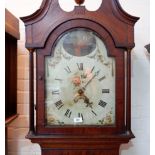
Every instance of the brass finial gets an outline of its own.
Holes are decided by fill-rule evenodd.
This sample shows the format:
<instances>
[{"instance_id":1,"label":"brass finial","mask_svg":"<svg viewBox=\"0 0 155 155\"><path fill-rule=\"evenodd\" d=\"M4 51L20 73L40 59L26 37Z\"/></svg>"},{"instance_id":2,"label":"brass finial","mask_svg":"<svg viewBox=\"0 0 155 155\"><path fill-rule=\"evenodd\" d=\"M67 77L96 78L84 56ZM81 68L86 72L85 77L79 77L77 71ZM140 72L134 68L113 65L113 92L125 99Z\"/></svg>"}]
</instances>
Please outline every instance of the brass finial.
<instances>
[{"instance_id":1,"label":"brass finial","mask_svg":"<svg viewBox=\"0 0 155 155\"><path fill-rule=\"evenodd\" d=\"M85 0L75 0L75 1L79 6L83 4Z\"/></svg>"}]
</instances>

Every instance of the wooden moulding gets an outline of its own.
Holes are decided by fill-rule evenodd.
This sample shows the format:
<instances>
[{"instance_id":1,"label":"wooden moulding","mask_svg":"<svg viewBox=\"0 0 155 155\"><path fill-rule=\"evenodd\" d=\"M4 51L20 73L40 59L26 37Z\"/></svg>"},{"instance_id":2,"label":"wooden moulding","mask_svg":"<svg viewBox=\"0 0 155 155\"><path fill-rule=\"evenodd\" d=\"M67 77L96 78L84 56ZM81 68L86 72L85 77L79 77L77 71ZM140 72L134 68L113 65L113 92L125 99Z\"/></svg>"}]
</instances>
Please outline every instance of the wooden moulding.
<instances>
[{"instance_id":1,"label":"wooden moulding","mask_svg":"<svg viewBox=\"0 0 155 155\"><path fill-rule=\"evenodd\" d=\"M9 34L18 40L19 38L20 40L19 25L19 20L11 13L6 9L5 10L5 32Z\"/></svg>"}]
</instances>

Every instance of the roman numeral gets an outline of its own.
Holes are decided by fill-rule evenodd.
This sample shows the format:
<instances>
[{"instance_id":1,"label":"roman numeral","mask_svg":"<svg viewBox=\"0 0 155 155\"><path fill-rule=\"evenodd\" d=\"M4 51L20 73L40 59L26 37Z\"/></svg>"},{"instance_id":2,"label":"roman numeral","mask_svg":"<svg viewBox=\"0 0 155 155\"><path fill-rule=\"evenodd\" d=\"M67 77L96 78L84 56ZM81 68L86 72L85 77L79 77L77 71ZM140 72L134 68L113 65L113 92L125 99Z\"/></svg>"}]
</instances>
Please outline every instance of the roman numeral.
<instances>
[{"instance_id":1,"label":"roman numeral","mask_svg":"<svg viewBox=\"0 0 155 155\"><path fill-rule=\"evenodd\" d=\"M105 76L101 77L100 79L98 79L100 82L105 79Z\"/></svg>"},{"instance_id":2,"label":"roman numeral","mask_svg":"<svg viewBox=\"0 0 155 155\"><path fill-rule=\"evenodd\" d=\"M77 63L78 69L82 71L83 69L83 63Z\"/></svg>"},{"instance_id":3,"label":"roman numeral","mask_svg":"<svg viewBox=\"0 0 155 155\"><path fill-rule=\"evenodd\" d=\"M71 73L71 71L69 67L67 66L68 67L64 68L67 73Z\"/></svg>"},{"instance_id":4,"label":"roman numeral","mask_svg":"<svg viewBox=\"0 0 155 155\"><path fill-rule=\"evenodd\" d=\"M60 101L62 100L58 101L55 103L55 107L56 106L58 110L62 108L64 105L62 101Z\"/></svg>"},{"instance_id":5,"label":"roman numeral","mask_svg":"<svg viewBox=\"0 0 155 155\"><path fill-rule=\"evenodd\" d=\"M57 95L60 94L59 90L53 90L52 93L53 95Z\"/></svg>"},{"instance_id":6,"label":"roman numeral","mask_svg":"<svg viewBox=\"0 0 155 155\"><path fill-rule=\"evenodd\" d=\"M72 113L69 108L68 110L67 108L67 110L64 115L69 118L70 118L70 117Z\"/></svg>"},{"instance_id":7,"label":"roman numeral","mask_svg":"<svg viewBox=\"0 0 155 155\"><path fill-rule=\"evenodd\" d=\"M87 75L83 73L82 75L81 73L81 78L83 79L87 78Z\"/></svg>"},{"instance_id":8,"label":"roman numeral","mask_svg":"<svg viewBox=\"0 0 155 155\"><path fill-rule=\"evenodd\" d=\"M104 107L108 104L107 103L101 100L100 100L98 104L99 105L104 108L106 108Z\"/></svg>"},{"instance_id":9,"label":"roman numeral","mask_svg":"<svg viewBox=\"0 0 155 155\"><path fill-rule=\"evenodd\" d=\"M64 80L56 78L54 79L57 81L63 82L62 81Z\"/></svg>"},{"instance_id":10,"label":"roman numeral","mask_svg":"<svg viewBox=\"0 0 155 155\"><path fill-rule=\"evenodd\" d=\"M98 115L92 110L91 112L96 116Z\"/></svg>"},{"instance_id":11,"label":"roman numeral","mask_svg":"<svg viewBox=\"0 0 155 155\"><path fill-rule=\"evenodd\" d=\"M78 113L78 117L81 118L83 119L81 120L85 120L83 118L83 114L82 113Z\"/></svg>"},{"instance_id":12,"label":"roman numeral","mask_svg":"<svg viewBox=\"0 0 155 155\"><path fill-rule=\"evenodd\" d=\"M91 69L91 74L95 68L95 66Z\"/></svg>"},{"instance_id":13,"label":"roman numeral","mask_svg":"<svg viewBox=\"0 0 155 155\"><path fill-rule=\"evenodd\" d=\"M110 93L110 90L108 89L102 89L102 93Z\"/></svg>"},{"instance_id":14,"label":"roman numeral","mask_svg":"<svg viewBox=\"0 0 155 155\"><path fill-rule=\"evenodd\" d=\"M100 72L100 70L99 70L95 72L95 75L98 76Z\"/></svg>"}]
</instances>

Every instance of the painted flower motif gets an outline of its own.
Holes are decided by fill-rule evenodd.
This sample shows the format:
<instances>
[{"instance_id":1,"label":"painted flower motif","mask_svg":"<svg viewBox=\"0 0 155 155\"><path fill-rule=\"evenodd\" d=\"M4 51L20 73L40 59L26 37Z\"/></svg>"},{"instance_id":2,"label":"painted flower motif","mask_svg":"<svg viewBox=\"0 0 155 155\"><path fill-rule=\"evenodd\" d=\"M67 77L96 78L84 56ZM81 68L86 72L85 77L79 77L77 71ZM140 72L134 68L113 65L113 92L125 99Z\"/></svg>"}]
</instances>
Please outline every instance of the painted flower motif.
<instances>
[{"instance_id":1,"label":"painted flower motif","mask_svg":"<svg viewBox=\"0 0 155 155\"><path fill-rule=\"evenodd\" d=\"M64 122L60 122L59 120L57 121L59 125L64 125Z\"/></svg>"},{"instance_id":2,"label":"painted flower motif","mask_svg":"<svg viewBox=\"0 0 155 155\"><path fill-rule=\"evenodd\" d=\"M99 124L102 124L103 126L104 122L104 118L101 120L99 120Z\"/></svg>"},{"instance_id":3,"label":"painted flower motif","mask_svg":"<svg viewBox=\"0 0 155 155\"><path fill-rule=\"evenodd\" d=\"M57 50L55 54L55 58L51 60L50 58L48 61L48 66L56 68L54 67L60 62L61 58L61 51L59 50Z\"/></svg>"},{"instance_id":4,"label":"painted flower motif","mask_svg":"<svg viewBox=\"0 0 155 155\"><path fill-rule=\"evenodd\" d=\"M49 121L46 123L50 124L54 124L56 121L54 117L52 116L48 116L47 120Z\"/></svg>"},{"instance_id":5,"label":"painted flower motif","mask_svg":"<svg viewBox=\"0 0 155 155\"><path fill-rule=\"evenodd\" d=\"M108 115L107 113L105 120L105 124L112 124L112 120L111 115Z\"/></svg>"},{"instance_id":6,"label":"painted flower motif","mask_svg":"<svg viewBox=\"0 0 155 155\"><path fill-rule=\"evenodd\" d=\"M72 81L75 86L79 86L81 84L81 80L79 76L76 76L72 78Z\"/></svg>"},{"instance_id":7,"label":"painted flower motif","mask_svg":"<svg viewBox=\"0 0 155 155\"><path fill-rule=\"evenodd\" d=\"M102 119L98 121L99 123L100 124L105 125L109 125L113 123L112 118L112 110L110 110L108 114Z\"/></svg>"}]
</instances>

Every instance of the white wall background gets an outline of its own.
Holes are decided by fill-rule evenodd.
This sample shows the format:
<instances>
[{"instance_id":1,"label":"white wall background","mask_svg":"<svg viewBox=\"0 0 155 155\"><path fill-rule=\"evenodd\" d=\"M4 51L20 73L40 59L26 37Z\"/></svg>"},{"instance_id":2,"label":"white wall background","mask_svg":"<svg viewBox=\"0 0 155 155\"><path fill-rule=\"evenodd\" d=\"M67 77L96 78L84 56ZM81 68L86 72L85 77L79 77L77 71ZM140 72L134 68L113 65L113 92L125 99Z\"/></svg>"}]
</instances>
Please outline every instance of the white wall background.
<instances>
[{"instance_id":1,"label":"white wall background","mask_svg":"<svg viewBox=\"0 0 155 155\"><path fill-rule=\"evenodd\" d=\"M150 143L149 136L150 127L149 120L150 120L149 116L149 106L150 102L149 91L150 78L149 57L144 46L150 42L149 37L149 29L150 25L149 18L149 0L119 0L122 6L129 14L134 15L140 17L140 20L136 23L135 28L135 43L136 45L132 52L132 129L136 137L136 138L130 141L130 143L122 145L120 151L121 155L149 155L149 147ZM18 109L19 117L9 126L8 131L8 143L9 155L40 155L40 147L36 144L32 144L29 140L25 139L25 135L27 134L28 130L28 79L28 72L29 68L28 59L28 52L25 48L25 34L24 25L20 20L20 30L21 38L18 42L18 91L17 89L18 97ZM41 4L42 0L6 0L6 8L12 12L16 17L26 16L31 14L39 8ZM64 9L69 11L73 9L73 0L59 0ZM86 0L86 4L88 9L94 10L101 2L101 0Z\"/></svg>"}]
</instances>

